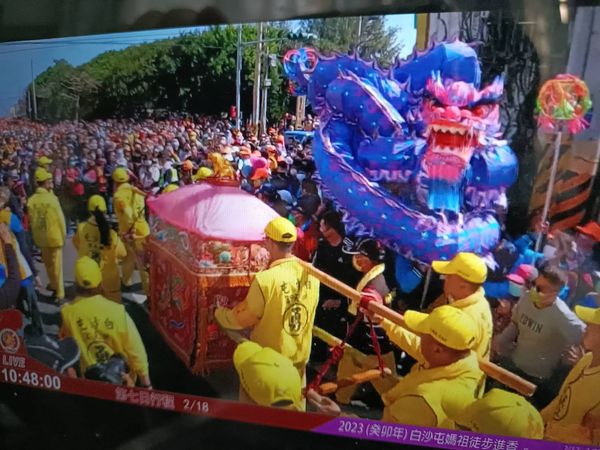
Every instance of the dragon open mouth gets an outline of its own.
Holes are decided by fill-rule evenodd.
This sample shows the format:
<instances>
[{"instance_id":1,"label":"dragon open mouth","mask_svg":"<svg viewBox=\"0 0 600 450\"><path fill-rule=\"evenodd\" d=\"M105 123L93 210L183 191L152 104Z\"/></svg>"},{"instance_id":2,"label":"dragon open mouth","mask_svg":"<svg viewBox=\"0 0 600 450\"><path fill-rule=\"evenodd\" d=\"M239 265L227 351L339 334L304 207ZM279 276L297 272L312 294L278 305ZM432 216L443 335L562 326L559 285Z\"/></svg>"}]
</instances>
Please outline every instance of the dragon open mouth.
<instances>
[{"instance_id":1,"label":"dragon open mouth","mask_svg":"<svg viewBox=\"0 0 600 450\"><path fill-rule=\"evenodd\" d=\"M428 141L429 149L424 158L424 166L427 171L429 176L433 178L442 178L446 181L452 183L458 183L462 179L465 170L479 141L479 133L469 124L459 122L440 120L436 120L429 125L428 130Z\"/></svg>"}]
</instances>

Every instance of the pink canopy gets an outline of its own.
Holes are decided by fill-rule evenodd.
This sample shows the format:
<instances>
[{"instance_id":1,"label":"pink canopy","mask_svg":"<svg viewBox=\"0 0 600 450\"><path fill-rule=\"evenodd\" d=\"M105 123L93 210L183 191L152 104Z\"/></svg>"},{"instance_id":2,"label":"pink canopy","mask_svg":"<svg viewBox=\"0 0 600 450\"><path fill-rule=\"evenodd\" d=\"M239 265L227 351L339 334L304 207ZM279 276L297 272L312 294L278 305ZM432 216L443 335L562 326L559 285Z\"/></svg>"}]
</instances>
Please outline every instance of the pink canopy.
<instances>
[{"instance_id":1,"label":"pink canopy","mask_svg":"<svg viewBox=\"0 0 600 450\"><path fill-rule=\"evenodd\" d=\"M264 229L270 220L279 216L276 212L257 198L236 187L224 186L216 186L206 183L185 186L169 193L147 200L150 211L164 221L173 225L178 228L195 234L204 239L245 242L261 242L264 237Z\"/></svg>"}]
</instances>

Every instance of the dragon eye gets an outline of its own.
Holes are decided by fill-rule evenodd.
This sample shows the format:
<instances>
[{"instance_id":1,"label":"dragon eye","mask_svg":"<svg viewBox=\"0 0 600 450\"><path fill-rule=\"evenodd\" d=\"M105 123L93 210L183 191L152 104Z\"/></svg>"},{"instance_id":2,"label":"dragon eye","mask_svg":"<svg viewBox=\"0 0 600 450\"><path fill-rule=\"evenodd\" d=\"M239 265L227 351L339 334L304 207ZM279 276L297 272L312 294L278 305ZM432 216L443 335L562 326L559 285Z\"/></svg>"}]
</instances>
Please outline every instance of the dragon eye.
<instances>
[{"instance_id":1,"label":"dragon eye","mask_svg":"<svg viewBox=\"0 0 600 450\"><path fill-rule=\"evenodd\" d=\"M484 118L488 116L490 114L491 110L491 109L490 105L479 105L472 109L472 112L475 117L476 116Z\"/></svg>"}]
</instances>

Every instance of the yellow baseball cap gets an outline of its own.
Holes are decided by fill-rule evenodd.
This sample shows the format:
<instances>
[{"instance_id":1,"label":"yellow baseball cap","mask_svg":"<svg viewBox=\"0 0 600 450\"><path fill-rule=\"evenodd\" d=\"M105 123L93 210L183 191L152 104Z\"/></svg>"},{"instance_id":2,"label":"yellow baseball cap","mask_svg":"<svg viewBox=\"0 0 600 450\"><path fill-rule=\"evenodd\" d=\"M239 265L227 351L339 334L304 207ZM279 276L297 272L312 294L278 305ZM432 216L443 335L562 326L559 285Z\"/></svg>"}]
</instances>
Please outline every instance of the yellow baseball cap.
<instances>
[{"instance_id":1,"label":"yellow baseball cap","mask_svg":"<svg viewBox=\"0 0 600 450\"><path fill-rule=\"evenodd\" d=\"M173 184L169 184L163 189L163 193L167 193L172 192L180 188L178 187L180 186Z\"/></svg>"},{"instance_id":2,"label":"yellow baseball cap","mask_svg":"<svg viewBox=\"0 0 600 450\"><path fill-rule=\"evenodd\" d=\"M88 289L92 289L98 287L102 280L101 270L98 264L92 259L86 256L77 259L75 270L75 279L78 286Z\"/></svg>"},{"instance_id":3,"label":"yellow baseball cap","mask_svg":"<svg viewBox=\"0 0 600 450\"><path fill-rule=\"evenodd\" d=\"M435 340L448 347L457 350L466 350L471 348L475 343L478 330L476 324L468 314L459 309L449 305L445 305L434 309L430 314L422 313L410 310L405 313L404 318L406 326L417 333L431 335Z\"/></svg>"},{"instance_id":4,"label":"yellow baseball cap","mask_svg":"<svg viewBox=\"0 0 600 450\"><path fill-rule=\"evenodd\" d=\"M238 345L233 356L234 365L240 378L240 384L252 400L259 405L284 407L294 405L299 406L302 399L302 382L298 371L290 360L269 347L262 347L253 341L245 341Z\"/></svg>"},{"instance_id":5,"label":"yellow baseball cap","mask_svg":"<svg viewBox=\"0 0 600 450\"><path fill-rule=\"evenodd\" d=\"M194 177L195 180L203 180L213 175L213 171L209 168L205 167L201 167L197 172L195 176Z\"/></svg>"},{"instance_id":6,"label":"yellow baseball cap","mask_svg":"<svg viewBox=\"0 0 600 450\"><path fill-rule=\"evenodd\" d=\"M600 325L600 308L594 308L579 306L575 306L575 312L578 317L587 324L591 324Z\"/></svg>"},{"instance_id":7,"label":"yellow baseball cap","mask_svg":"<svg viewBox=\"0 0 600 450\"><path fill-rule=\"evenodd\" d=\"M456 255L451 261L435 261L432 263L432 267L437 273L445 275L455 275L459 276L465 280L477 284L483 284L487 277L487 267L483 259L473 253L461 252Z\"/></svg>"},{"instance_id":8,"label":"yellow baseball cap","mask_svg":"<svg viewBox=\"0 0 600 450\"><path fill-rule=\"evenodd\" d=\"M35 177L36 182L41 183L46 181L52 179L52 174L51 174L45 169L41 167L38 167L35 171L34 175Z\"/></svg>"},{"instance_id":9,"label":"yellow baseball cap","mask_svg":"<svg viewBox=\"0 0 600 450\"><path fill-rule=\"evenodd\" d=\"M492 389L481 398L468 406L464 411L465 425L473 431L481 433L535 439L542 439L544 435L544 424L540 413L523 397L517 394L498 389Z\"/></svg>"},{"instance_id":10,"label":"yellow baseball cap","mask_svg":"<svg viewBox=\"0 0 600 450\"><path fill-rule=\"evenodd\" d=\"M117 167L114 171L112 175L112 179L116 182L120 183L124 183L128 181L129 179L129 175L126 169L122 167Z\"/></svg>"},{"instance_id":11,"label":"yellow baseball cap","mask_svg":"<svg viewBox=\"0 0 600 450\"><path fill-rule=\"evenodd\" d=\"M47 166L51 164L52 164L53 160L45 156L41 156L38 160L38 165L41 166Z\"/></svg>"},{"instance_id":12,"label":"yellow baseball cap","mask_svg":"<svg viewBox=\"0 0 600 450\"><path fill-rule=\"evenodd\" d=\"M265 229L265 235L272 240L277 242L288 243L294 243L297 238L297 231L295 225L287 219L283 217L277 217L269 222Z\"/></svg>"},{"instance_id":13,"label":"yellow baseball cap","mask_svg":"<svg viewBox=\"0 0 600 450\"><path fill-rule=\"evenodd\" d=\"M89 198L88 203L88 210L89 212L93 212L97 209L103 213L107 213L107 206L105 201L104 198L99 195L93 195Z\"/></svg>"}]
</instances>

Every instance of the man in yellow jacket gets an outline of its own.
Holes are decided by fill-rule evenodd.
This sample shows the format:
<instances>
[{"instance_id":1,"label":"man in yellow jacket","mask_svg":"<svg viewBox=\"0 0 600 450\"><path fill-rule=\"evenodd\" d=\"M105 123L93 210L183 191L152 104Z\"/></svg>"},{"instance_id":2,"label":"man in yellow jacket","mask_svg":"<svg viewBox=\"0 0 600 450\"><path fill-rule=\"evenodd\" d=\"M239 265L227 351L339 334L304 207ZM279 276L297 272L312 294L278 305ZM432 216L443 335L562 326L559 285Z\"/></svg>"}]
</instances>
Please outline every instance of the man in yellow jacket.
<instances>
[{"instance_id":1,"label":"man in yellow jacket","mask_svg":"<svg viewBox=\"0 0 600 450\"><path fill-rule=\"evenodd\" d=\"M256 274L245 300L232 309L216 308L215 317L220 326L229 330L251 329L250 340L263 347L269 347L290 359L302 379L305 380L305 369L310 355L314 317L318 301L319 281L305 271L292 255L292 249L297 237L296 227L289 221L281 216L269 222L265 230L266 238L264 246L269 251L271 262L269 269Z\"/></svg>"},{"instance_id":2,"label":"man in yellow jacket","mask_svg":"<svg viewBox=\"0 0 600 450\"><path fill-rule=\"evenodd\" d=\"M551 440L576 444L600 446L600 392L598 388L600 381L600 308L592 308L576 306L575 311L578 317L586 323L586 329L583 338L583 350L586 352L570 371L563 384L557 397L546 407L541 412L546 424L545 437Z\"/></svg>"},{"instance_id":3,"label":"man in yellow jacket","mask_svg":"<svg viewBox=\"0 0 600 450\"><path fill-rule=\"evenodd\" d=\"M127 251L122 241L115 231L111 229L106 217L107 207L104 198L99 195L92 195L88 201L88 210L91 215L87 221L79 224L72 240L74 246L77 250L79 257L88 256L97 262L100 266L102 274L102 292L105 297L115 301L121 302L121 277L119 271L119 262L127 256Z\"/></svg>"},{"instance_id":4,"label":"man in yellow jacket","mask_svg":"<svg viewBox=\"0 0 600 450\"><path fill-rule=\"evenodd\" d=\"M77 296L73 301L66 304L61 308L62 324L60 332L61 337L73 337L81 350L80 361L81 372L84 373L90 366L105 363L114 355L123 355L131 371L126 375L142 387L151 388L146 350L135 324L123 306L106 298L99 294L102 279L100 268L96 262L88 257L78 259L75 269L75 279L77 287Z\"/></svg>"},{"instance_id":5,"label":"man in yellow jacket","mask_svg":"<svg viewBox=\"0 0 600 450\"><path fill-rule=\"evenodd\" d=\"M483 285L487 277L487 267L480 257L472 253L458 253L451 261L434 261L431 266L436 272L445 276L444 283L444 295L434 302L429 311L444 304L449 304L464 311L475 321L478 331L474 349L479 356L485 359L489 359L493 332L493 320L490 305L485 296Z\"/></svg>"},{"instance_id":6,"label":"man in yellow jacket","mask_svg":"<svg viewBox=\"0 0 600 450\"><path fill-rule=\"evenodd\" d=\"M115 192L113 198L114 211L117 217L119 234L127 249L127 255L122 265L123 273L123 284L128 288L131 284L131 278L135 269L139 271L144 291L148 296L149 290L148 274L143 266L143 257L145 241L150 232L148 223L145 219L145 197L135 189L129 182L129 175L125 168L119 167L114 170L112 177L115 184Z\"/></svg>"},{"instance_id":7,"label":"man in yellow jacket","mask_svg":"<svg viewBox=\"0 0 600 450\"><path fill-rule=\"evenodd\" d=\"M40 248L42 257L48 276L50 289L54 291L57 301L63 300L65 296L63 278L63 257L62 252L66 237L66 228L64 215L57 197L52 192L53 185L52 176L48 171L39 167L35 172L35 180L38 186L36 191L30 198L27 204L33 237L36 246Z\"/></svg>"},{"instance_id":8,"label":"man in yellow jacket","mask_svg":"<svg viewBox=\"0 0 600 450\"><path fill-rule=\"evenodd\" d=\"M452 415L456 411L462 409L474 401L484 382L484 373L480 370L476 353L472 349L476 343L478 328L470 315L452 306L447 305L436 308L430 315L408 310L404 316L406 327L413 331L409 332L384 318L382 324L392 341L398 345L418 361L407 376L401 379L395 386L382 396L385 407L382 420L412 425L455 429L456 425Z\"/></svg>"}]
</instances>

